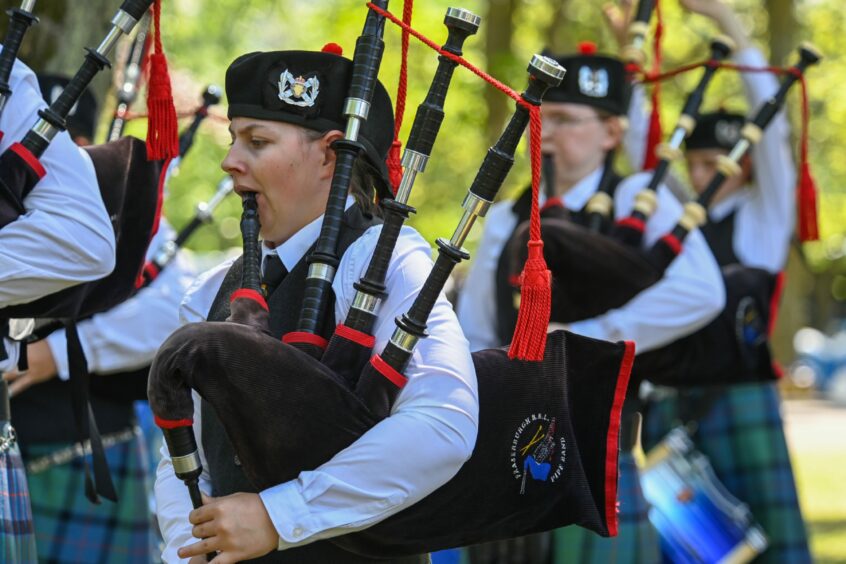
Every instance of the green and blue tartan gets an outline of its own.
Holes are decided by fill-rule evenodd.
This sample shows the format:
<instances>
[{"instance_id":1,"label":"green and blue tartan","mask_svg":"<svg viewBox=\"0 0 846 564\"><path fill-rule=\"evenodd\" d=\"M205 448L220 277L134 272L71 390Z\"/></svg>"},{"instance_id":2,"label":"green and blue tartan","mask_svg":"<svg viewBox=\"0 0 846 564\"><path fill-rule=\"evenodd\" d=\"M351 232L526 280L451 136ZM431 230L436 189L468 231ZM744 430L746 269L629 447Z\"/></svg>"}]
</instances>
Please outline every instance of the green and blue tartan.
<instances>
[{"instance_id":1,"label":"green and blue tartan","mask_svg":"<svg viewBox=\"0 0 846 564\"><path fill-rule=\"evenodd\" d=\"M32 514L24 469L19 449L15 442L6 446L0 453L0 528L0 562L36 562L36 546Z\"/></svg>"},{"instance_id":2,"label":"green and blue tartan","mask_svg":"<svg viewBox=\"0 0 846 564\"><path fill-rule=\"evenodd\" d=\"M701 412L703 402L712 402L706 414L698 418L698 427L692 438L697 448L708 457L717 477L732 494L748 505L754 518L764 530L769 540L769 547L755 562L802 563L811 561L806 532L799 505L794 478L784 434L777 386L773 383L734 386L714 392L703 389L694 389L651 403L646 413L643 432L643 446L647 450L656 444L675 426L688 422L691 416Z\"/></svg>"},{"instance_id":3,"label":"green and blue tartan","mask_svg":"<svg viewBox=\"0 0 846 564\"><path fill-rule=\"evenodd\" d=\"M118 497L117 504L104 499L99 505L92 504L84 495L84 469L81 458L76 458L65 464L53 466L44 471L28 474L35 527L39 562L74 563L96 563L113 562L146 564L154 560L155 543L148 501L148 460L146 448L140 435L136 434L132 440L111 445L104 450ZM26 459L31 460L69 446L67 443L30 445L26 450Z\"/></svg>"},{"instance_id":4,"label":"green and blue tartan","mask_svg":"<svg viewBox=\"0 0 846 564\"><path fill-rule=\"evenodd\" d=\"M629 452L621 452L619 459L618 498L618 536L611 538L604 538L581 527L572 526L556 530L554 534L554 560L555 564L631 563L652 564L661 562L659 538L657 533L648 518L648 504L643 495L634 456Z\"/></svg>"}]
</instances>

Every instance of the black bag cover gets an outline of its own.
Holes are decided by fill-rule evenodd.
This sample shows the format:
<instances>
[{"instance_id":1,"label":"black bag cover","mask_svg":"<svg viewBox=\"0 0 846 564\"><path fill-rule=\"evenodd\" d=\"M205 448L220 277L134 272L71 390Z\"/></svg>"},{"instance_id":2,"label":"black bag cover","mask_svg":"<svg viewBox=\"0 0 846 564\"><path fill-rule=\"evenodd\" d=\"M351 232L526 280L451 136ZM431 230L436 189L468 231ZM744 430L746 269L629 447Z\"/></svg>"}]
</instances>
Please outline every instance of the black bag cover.
<instances>
[{"instance_id":1,"label":"black bag cover","mask_svg":"<svg viewBox=\"0 0 846 564\"><path fill-rule=\"evenodd\" d=\"M551 322L566 323L592 318L625 304L639 293L661 279L663 272L650 265L642 252L603 235L592 232L567 218L567 210L557 206L546 209L542 215L541 231L544 244L544 257L552 274L552 297ZM527 256L528 221L518 228L506 247L506 251L512 257L510 270L513 277L519 276ZM515 285L515 294L519 295L520 287Z\"/></svg>"},{"instance_id":2,"label":"black bag cover","mask_svg":"<svg viewBox=\"0 0 846 564\"><path fill-rule=\"evenodd\" d=\"M147 161L145 142L136 138L126 137L117 141L84 148L93 161L101 194L116 234L116 265L114 271L104 278L75 286L28 303L0 309L0 318L82 318L107 310L124 301L134 293L138 277L144 264L146 251L153 234L160 208L158 186L162 169L161 161Z\"/></svg>"},{"instance_id":3,"label":"black bag cover","mask_svg":"<svg viewBox=\"0 0 846 564\"><path fill-rule=\"evenodd\" d=\"M662 348L638 355L633 378L639 381L645 379L654 383L682 387L733 384L777 379L778 375L773 364L768 335L773 297L776 285L776 276L764 270L733 264L721 268L726 291L726 306L717 318L703 328Z\"/></svg>"},{"instance_id":4,"label":"black bag cover","mask_svg":"<svg viewBox=\"0 0 846 564\"><path fill-rule=\"evenodd\" d=\"M558 331L549 335L544 362L509 361L505 348L474 352L481 406L479 434L473 454L454 478L420 502L366 530L331 540L349 551L372 557L411 555L577 524L605 536L617 534L616 495L619 422L634 353L632 344L613 344ZM259 329L234 323L199 323L182 327L163 344L152 366L148 393L152 410L160 419L189 420L193 414L192 387L210 402L219 417L249 479L257 491L295 478L301 471L313 469L356 440L376 422L342 377L310 356L267 335Z\"/></svg>"},{"instance_id":5,"label":"black bag cover","mask_svg":"<svg viewBox=\"0 0 846 564\"><path fill-rule=\"evenodd\" d=\"M0 155L0 229L13 221L26 211L23 205L24 197L39 181L43 172L43 166L39 172L40 163L28 162L30 160L36 160L34 156L18 144L10 147ZM12 150L16 148L20 150Z\"/></svg>"}]
</instances>

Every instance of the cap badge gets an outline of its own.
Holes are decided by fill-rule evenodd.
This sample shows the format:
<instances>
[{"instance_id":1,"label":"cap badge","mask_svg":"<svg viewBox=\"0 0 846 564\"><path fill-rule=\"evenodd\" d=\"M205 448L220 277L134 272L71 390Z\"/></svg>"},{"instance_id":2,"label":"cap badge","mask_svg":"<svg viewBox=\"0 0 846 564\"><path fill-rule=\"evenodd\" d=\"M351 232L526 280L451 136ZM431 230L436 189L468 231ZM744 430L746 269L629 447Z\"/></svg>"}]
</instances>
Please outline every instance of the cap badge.
<instances>
[{"instance_id":1,"label":"cap badge","mask_svg":"<svg viewBox=\"0 0 846 564\"><path fill-rule=\"evenodd\" d=\"M592 68L588 66L583 66L579 69L578 80L579 91L584 95L595 98L603 98L608 95L609 83L609 76L607 70L603 68Z\"/></svg>"},{"instance_id":2,"label":"cap badge","mask_svg":"<svg viewBox=\"0 0 846 564\"><path fill-rule=\"evenodd\" d=\"M306 79L302 76L295 77L287 70L281 72L278 84L279 90L278 96L281 101L292 105L302 107L310 107L314 105L319 92L319 81L316 76Z\"/></svg>"},{"instance_id":3,"label":"cap badge","mask_svg":"<svg viewBox=\"0 0 846 564\"><path fill-rule=\"evenodd\" d=\"M721 120L716 122L714 132L716 140L721 146L734 146L740 138L741 123L734 121L729 121Z\"/></svg>"}]
</instances>

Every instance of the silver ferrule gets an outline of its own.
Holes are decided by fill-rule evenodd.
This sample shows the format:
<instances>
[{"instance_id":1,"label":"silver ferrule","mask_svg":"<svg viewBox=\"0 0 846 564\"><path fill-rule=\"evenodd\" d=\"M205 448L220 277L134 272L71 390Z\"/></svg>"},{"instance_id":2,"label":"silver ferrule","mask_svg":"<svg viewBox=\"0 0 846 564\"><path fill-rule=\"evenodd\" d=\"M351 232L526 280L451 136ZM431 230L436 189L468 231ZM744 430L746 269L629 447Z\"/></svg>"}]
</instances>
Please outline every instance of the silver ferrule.
<instances>
[{"instance_id":1,"label":"silver ferrule","mask_svg":"<svg viewBox=\"0 0 846 564\"><path fill-rule=\"evenodd\" d=\"M174 472L177 476L194 472L202 468L198 451L195 451L190 454L183 456L175 456L171 457L171 460Z\"/></svg>"},{"instance_id":2,"label":"silver ferrule","mask_svg":"<svg viewBox=\"0 0 846 564\"><path fill-rule=\"evenodd\" d=\"M473 226L478 215L468 211L465 211L450 241L451 245L458 248L462 247L464 242Z\"/></svg>"},{"instance_id":3,"label":"silver ferrule","mask_svg":"<svg viewBox=\"0 0 846 564\"><path fill-rule=\"evenodd\" d=\"M201 222L205 223L209 223L212 219L212 212L213 210L208 203L202 202L197 204L196 209L195 215Z\"/></svg>"},{"instance_id":4,"label":"silver ferrule","mask_svg":"<svg viewBox=\"0 0 846 564\"><path fill-rule=\"evenodd\" d=\"M403 175L394 200L404 204L408 202L412 188L416 179L418 172L417 170L410 168L404 168Z\"/></svg>"},{"instance_id":5,"label":"silver ferrule","mask_svg":"<svg viewBox=\"0 0 846 564\"><path fill-rule=\"evenodd\" d=\"M213 213L219 204L233 191L234 185L232 178L227 176L218 183L216 192L206 205L209 214Z\"/></svg>"},{"instance_id":6,"label":"silver ferrule","mask_svg":"<svg viewBox=\"0 0 846 564\"><path fill-rule=\"evenodd\" d=\"M335 268L327 264L317 262L310 264L307 277L308 279L321 279L331 283L333 281L335 273Z\"/></svg>"},{"instance_id":7,"label":"silver ferrule","mask_svg":"<svg viewBox=\"0 0 846 564\"><path fill-rule=\"evenodd\" d=\"M129 34L137 23L138 21L128 13L121 9L115 15L111 20L111 24L125 34Z\"/></svg>"},{"instance_id":8,"label":"silver ferrule","mask_svg":"<svg viewBox=\"0 0 846 564\"><path fill-rule=\"evenodd\" d=\"M158 250L154 259L155 263L162 267L166 265L173 259L177 252L177 247L175 241L171 240L167 240Z\"/></svg>"},{"instance_id":9,"label":"silver ferrule","mask_svg":"<svg viewBox=\"0 0 846 564\"><path fill-rule=\"evenodd\" d=\"M109 53L120 38L125 32L119 27L115 25L112 28L97 48L96 51L99 55L105 56Z\"/></svg>"},{"instance_id":10,"label":"silver ferrule","mask_svg":"<svg viewBox=\"0 0 846 564\"><path fill-rule=\"evenodd\" d=\"M21 10L29 12L32 12L35 5L36 0L23 0L21 4Z\"/></svg>"},{"instance_id":11,"label":"silver ferrule","mask_svg":"<svg viewBox=\"0 0 846 564\"><path fill-rule=\"evenodd\" d=\"M355 141L358 139L359 133L362 123L360 119L353 117L349 119L348 118L345 133L345 138L349 140Z\"/></svg>"},{"instance_id":12,"label":"silver ferrule","mask_svg":"<svg viewBox=\"0 0 846 564\"><path fill-rule=\"evenodd\" d=\"M361 311L373 314L377 313L381 301L378 296L374 296L362 291L357 291L354 297L351 307Z\"/></svg>"},{"instance_id":13,"label":"silver ferrule","mask_svg":"<svg viewBox=\"0 0 846 564\"><path fill-rule=\"evenodd\" d=\"M446 17L461 20L470 23L476 27L480 26L482 18L474 13L462 8L449 7L446 13Z\"/></svg>"},{"instance_id":14,"label":"silver ferrule","mask_svg":"<svg viewBox=\"0 0 846 564\"><path fill-rule=\"evenodd\" d=\"M668 142L668 145L673 148L676 149L680 148L682 143L686 137L687 133L685 129L681 127L676 127L673 132Z\"/></svg>"},{"instance_id":15,"label":"silver ferrule","mask_svg":"<svg viewBox=\"0 0 846 564\"><path fill-rule=\"evenodd\" d=\"M362 99L356 98L346 98L344 108L343 115L347 117L356 117L363 120L368 118L370 107L370 103Z\"/></svg>"},{"instance_id":16,"label":"silver ferrule","mask_svg":"<svg viewBox=\"0 0 846 564\"><path fill-rule=\"evenodd\" d=\"M552 77L558 81L562 80L566 72L564 68L553 59L544 55L534 54L530 62L529 66L533 68L538 72Z\"/></svg>"},{"instance_id":17,"label":"silver ferrule","mask_svg":"<svg viewBox=\"0 0 846 564\"><path fill-rule=\"evenodd\" d=\"M419 339L419 338L398 327L397 327L392 335L390 341L396 346L409 353L413 353L415 347Z\"/></svg>"},{"instance_id":18,"label":"silver ferrule","mask_svg":"<svg viewBox=\"0 0 846 564\"><path fill-rule=\"evenodd\" d=\"M44 119L40 119L32 129L34 133L43 139L48 143L50 143L59 130L50 123Z\"/></svg>"},{"instance_id":19,"label":"silver ferrule","mask_svg":"<svg viewBox=\"0 0 846 564\"><path fill-rule=\"evenodd\" d=\"M736 163L739 163L740 160L751 146L751 144L749 140L745 138L741 138L736 144L728 156L730 159Z\"/></svg>"},{"instance_id":20,"label":"silver ferrule","mask_svg":"<svg viewBox=\"0 0 846 564\"><path fill-rule=\"evenodd\" d=\"M141 68L139 64L132 63L125 68L124 75L124 82L121 88L121 91L126 99L130 100L134 100L137 92L136 84L141 72Z\"/></svg>"},{"instance_id":21,"label":"silver ferrule","mask_svg":"<svg viewBox=\"0 0 846 564\"><path fill-rule=\"evenodd\" d=\"M405 169L412 169L418 172L424 172L430 156L413 150L405 149L402 156L401 163Z\"/></svg>"}]
</instances>

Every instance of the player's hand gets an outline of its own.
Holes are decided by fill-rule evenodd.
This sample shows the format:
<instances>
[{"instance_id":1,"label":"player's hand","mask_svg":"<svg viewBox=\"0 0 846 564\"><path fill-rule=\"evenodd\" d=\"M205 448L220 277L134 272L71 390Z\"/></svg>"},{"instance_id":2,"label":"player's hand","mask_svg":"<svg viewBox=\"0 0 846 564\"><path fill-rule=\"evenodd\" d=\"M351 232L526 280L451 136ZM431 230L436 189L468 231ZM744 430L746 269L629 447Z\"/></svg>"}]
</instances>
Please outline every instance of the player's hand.
<instances>
[{"instance_id":1,"label":"player's hand","mask_svg":"<svg viewBox=\"0 0 846 564\"><path fill-rule=\"evenodd\" d=\"M21 372L16 369L3 373L3 379L9 383L9 395L15 396L31 386L48 381L56 376L57 368L50 348L46 340L42 340L27 344L27 354L28 370Z\"/></svg>"}]
</instances>

